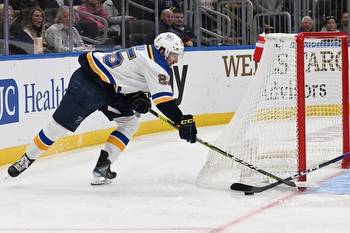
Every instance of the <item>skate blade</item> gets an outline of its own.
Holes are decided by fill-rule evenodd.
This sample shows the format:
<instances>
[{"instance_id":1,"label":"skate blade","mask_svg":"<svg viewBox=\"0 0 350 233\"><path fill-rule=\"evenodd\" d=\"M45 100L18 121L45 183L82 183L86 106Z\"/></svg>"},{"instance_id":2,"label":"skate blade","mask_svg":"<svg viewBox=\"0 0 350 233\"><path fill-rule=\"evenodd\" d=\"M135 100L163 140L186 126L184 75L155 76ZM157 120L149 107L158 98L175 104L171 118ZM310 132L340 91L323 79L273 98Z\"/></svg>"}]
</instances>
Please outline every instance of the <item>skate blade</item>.
<instances>
[{"instance_id":1,"label":"skate blade","mask_svg":"<svg viewBox=\"0 0 350 233\"><path fill-rule=\"evenodd\" d=\"M105 177L98 177L94 176L90 184L93 185L101 185L108 184L112 183L112 180L104 178Z\"/></svg>"}]
</instances>

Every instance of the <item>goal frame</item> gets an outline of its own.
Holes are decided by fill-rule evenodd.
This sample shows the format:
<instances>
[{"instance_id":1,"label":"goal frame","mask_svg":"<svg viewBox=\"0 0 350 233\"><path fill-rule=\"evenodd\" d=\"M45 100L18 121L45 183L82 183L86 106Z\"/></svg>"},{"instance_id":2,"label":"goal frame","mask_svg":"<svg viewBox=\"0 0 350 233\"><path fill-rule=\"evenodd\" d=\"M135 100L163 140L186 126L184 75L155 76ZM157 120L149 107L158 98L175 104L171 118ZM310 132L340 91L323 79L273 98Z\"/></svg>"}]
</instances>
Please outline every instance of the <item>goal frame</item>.
<instances>
[{"instance_id":1,"label":"goal frame","mask_svg":"<svg viewBox=\"0 0 350 233\"><path fill-rule=\"evenodd\" d=\"M303 171L307 169L306 158L306 117L305 110L306 112L305 101L305 67L304 44L305 39L332 39L337 38L341 40L342 60L342 119L343 129L342 127L343 135L343 153L350 152L349 137L349 81L348 42L349 40L347 34L343 32L303 32L296 35L296 56L297 60L296 64L297 74L297 133L298 155L299 162L298 167L299 172ZM344 158L342 162L342 168L350 168L350 158ZM306 176L302 176L297 179L300 181L306 181Z\"/></svg>"}]
</instances>

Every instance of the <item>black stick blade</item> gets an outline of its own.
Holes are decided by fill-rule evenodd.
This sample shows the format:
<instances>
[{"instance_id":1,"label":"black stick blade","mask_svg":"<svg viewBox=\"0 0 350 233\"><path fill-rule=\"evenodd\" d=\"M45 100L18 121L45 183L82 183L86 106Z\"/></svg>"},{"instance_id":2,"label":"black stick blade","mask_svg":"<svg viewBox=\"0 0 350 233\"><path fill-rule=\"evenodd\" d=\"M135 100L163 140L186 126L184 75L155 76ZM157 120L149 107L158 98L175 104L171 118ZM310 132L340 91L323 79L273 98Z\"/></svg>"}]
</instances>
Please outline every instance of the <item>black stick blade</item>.
<instances>
[{"instance_id":1,"label":"black stick blade","mask_svg":"<svg viewBox=\"0 0 350 233\"><path fill-rule=\"evenodd\" d=\"M231 188L231 190L239 191L250 192L252 191L253 186L247 185L248 184L238 183L233 183L230 188Z\"/></svg>"}]
</instances>

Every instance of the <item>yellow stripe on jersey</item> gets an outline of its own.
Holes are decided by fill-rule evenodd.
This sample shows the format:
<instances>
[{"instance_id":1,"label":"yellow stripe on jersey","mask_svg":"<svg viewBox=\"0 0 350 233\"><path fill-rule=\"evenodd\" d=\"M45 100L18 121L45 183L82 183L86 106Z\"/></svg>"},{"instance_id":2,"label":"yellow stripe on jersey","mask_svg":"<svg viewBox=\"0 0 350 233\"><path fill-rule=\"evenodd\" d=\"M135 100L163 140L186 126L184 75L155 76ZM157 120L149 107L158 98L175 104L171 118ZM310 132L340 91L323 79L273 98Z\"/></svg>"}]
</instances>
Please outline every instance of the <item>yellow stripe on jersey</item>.
<instances>
[{"instance_id":1,"label":"yellow stripe on jersey","mask_svg":"<svg viewBox=\"0 0 350 233\"><path fill-rule=\"evenodd\" d=\"M163 97L159 98L152 101L157 105L161 103L168 102L168 101L172 101L174 99L171 97Z\"/></svg>"},{"instance_id":2,"label":"yellow stripe on jersey","mask_svg":"<svg viewBox=\"0 0 350 233\"><path fill-rule=\"evenodd\" d=\"M152 61L153 60L154 62L154 56L152 48L152 46L150 45L147 46L148 54Z\"/></svg>"},{"instance_id":3,"label":"yellow stripe on jersey","mask_svg":"<svg viewBox=\"0 0 350 233\"><path fill-rule=\"evenodd\" d=\"M92 52L88 52L87 55L87 59L90 66L95 73L105 82L110 83L109 79L107 77L98 67L95 63L93 59L93 57Z\"/></svg>"}]
</instances>

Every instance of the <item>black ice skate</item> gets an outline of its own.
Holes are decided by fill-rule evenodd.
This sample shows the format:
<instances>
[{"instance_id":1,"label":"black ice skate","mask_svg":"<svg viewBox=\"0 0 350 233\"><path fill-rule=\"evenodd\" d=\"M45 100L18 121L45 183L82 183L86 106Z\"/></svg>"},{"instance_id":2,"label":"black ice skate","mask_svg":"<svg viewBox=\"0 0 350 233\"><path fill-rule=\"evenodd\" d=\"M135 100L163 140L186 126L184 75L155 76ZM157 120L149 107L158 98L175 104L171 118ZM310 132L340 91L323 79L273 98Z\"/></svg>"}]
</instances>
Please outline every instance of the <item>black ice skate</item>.
<instances>
[{"instance_id":1,"label":"black ice skate","mask_svg":"<svg viewBox=\"0 0 350 233\"><path fill-rule=\"evenodd\" d=\"M100 185L108 183L111 183L111 180L115 178L117 174L117 173L110 170L111 161L108 159L108 152L101 150L100 156L95 167L93 171L93 178L91 182L91 185Z\"/></svg>"},{"instance_id":2,"label":"black ice skate","mask_svg":"<svg viewBox=\"0 0 350 233\"><path fill-rule=\"evenodd\" d=\"M33 160L29 159L27 155L25 153L21 158L8 168L8 174L12 177L16 177L30 166L35 160Z\"/></svg>"}]
</instances>

